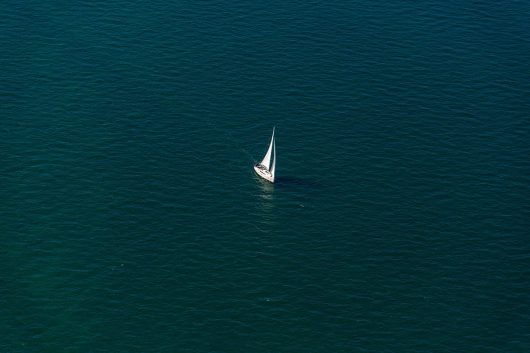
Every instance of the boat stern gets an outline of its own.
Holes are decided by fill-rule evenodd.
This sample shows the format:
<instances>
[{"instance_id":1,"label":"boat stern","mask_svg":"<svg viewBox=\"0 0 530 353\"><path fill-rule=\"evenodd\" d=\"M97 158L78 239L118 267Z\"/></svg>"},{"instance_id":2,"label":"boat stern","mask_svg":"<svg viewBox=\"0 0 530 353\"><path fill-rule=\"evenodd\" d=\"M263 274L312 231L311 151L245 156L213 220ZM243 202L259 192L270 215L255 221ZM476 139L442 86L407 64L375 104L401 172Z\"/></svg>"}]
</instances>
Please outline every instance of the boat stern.
<instances>
[{"instance_id":1,"label":"boat stern","mask_svg":"<svg viewBox=\"0 0 530 353\"><path fill-rule=\"evenodd\" d=\"M254 167L255 173L259 176L268 181L272 183L274 183L274 176L272 176L270 172L263 167L258 164L254 165Z\"/></svg>"}]
</instances>

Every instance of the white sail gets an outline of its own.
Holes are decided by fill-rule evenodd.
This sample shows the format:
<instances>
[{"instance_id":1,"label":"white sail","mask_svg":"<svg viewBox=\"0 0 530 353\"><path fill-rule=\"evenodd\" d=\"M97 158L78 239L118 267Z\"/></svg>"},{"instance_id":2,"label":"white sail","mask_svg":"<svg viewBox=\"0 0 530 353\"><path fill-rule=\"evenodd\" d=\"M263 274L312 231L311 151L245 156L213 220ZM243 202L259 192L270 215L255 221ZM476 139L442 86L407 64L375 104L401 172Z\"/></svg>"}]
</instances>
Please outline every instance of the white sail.
<instances>
[{"instance_id":1,"label":"white sail","mask_svg":"<svg viewBox=\"0 0 530 353\"><path fill-rule=\"evenodd\" d=\"M255 164L254 167L255 172L261 177L269 182L274 183L275 178L276 160L275 134L275 129L273 129L271 140L266 154L261 163Z\"/></svg>"},{"instance_id":2,"label":"white sail","mask_svg":"<svg viewBox=\"0 0 530 353\"><path fill-rule=\"evenodd\" d=\"M274 180L275 174L276 158L276 154L275 141L273 141L273 150L272 161L272 165L270 169L270 172L272 176L273 182Z\"/></svg>"},{"instance_id":3,"label":"white sail","mask_svg":"<svg viewBox=\"0 0 530 353\"><path fill-rule=\"evenodd\" d=\"M273 133L272 135L270 144L266 154L261 163L264 167L265 166L269 171L271 167L271 159L274 141L274 130L273 128Z\"/></svg>"}]
</instances>

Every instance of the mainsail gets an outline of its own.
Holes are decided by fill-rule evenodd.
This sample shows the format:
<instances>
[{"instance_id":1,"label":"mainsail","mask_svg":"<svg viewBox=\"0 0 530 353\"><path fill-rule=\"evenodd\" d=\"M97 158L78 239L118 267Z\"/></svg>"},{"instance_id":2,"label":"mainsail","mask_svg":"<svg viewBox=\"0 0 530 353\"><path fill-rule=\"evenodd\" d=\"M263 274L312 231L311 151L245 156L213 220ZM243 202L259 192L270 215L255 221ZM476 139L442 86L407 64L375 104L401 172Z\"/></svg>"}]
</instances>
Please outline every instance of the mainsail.
<instances>
[{"instance_id":1,"label":"mainsail","mask_svg":"<svg viewBox=\"0 0 530 353\"><path fill-rule=\"evenodd\" d=\"M274 180L275 173L276 159L276 154L275 141L273 141L273 152L272 161L272 165L270 169L270 172L272 176L273 180Z\"/></svg>"},{"instance_id":2,"label":"mainsail","mask_svg":"<svg viewBox=\"0 0 530 353\"><path fill-rule=\"evenodd\" d=\"M266 154L261 163L264 166L269 170L270 170L272 175L274 175L273 171L271 169L271 158L273 150L274 144L274 130L273 128L273 133L272 135L270 144ZM273 162L275 165L275 150L274 153L274 158Z\"/></svg>"},{"instance_id":3,"label":"mainsail","mask_svg":"<svg viewBox=\"0 0 530 353\"><path fill-rule=\"evenodd\" d=\"M274 128L271 139L266 155L261 162L262 163L255 164L254 169L257 174L264 179L274 184L275 179L276 159L275 134Z\"/></svg>"}]
</instances>

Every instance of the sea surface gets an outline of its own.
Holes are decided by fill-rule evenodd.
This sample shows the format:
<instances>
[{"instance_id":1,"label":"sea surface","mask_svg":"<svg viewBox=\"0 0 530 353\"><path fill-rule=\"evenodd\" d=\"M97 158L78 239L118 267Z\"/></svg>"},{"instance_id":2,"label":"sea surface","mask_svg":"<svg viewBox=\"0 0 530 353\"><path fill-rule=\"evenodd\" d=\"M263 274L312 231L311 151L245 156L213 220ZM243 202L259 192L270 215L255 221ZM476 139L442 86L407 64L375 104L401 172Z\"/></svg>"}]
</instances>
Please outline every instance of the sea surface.
<instances>
[{"instance_id":1,"label":"sea surface","mask_svg":"<svg viewBox=\"0 0 530 353\"><path fill-rule=\"evenodd\" d=\"M188 1L93 1L0 1L0 353L154 353L455 352L530 352L530 1L299 1ZM277 183L270 185L256 177L251 166L264 156L273 129L276 125Z\"/></svg>"}]
</instances>

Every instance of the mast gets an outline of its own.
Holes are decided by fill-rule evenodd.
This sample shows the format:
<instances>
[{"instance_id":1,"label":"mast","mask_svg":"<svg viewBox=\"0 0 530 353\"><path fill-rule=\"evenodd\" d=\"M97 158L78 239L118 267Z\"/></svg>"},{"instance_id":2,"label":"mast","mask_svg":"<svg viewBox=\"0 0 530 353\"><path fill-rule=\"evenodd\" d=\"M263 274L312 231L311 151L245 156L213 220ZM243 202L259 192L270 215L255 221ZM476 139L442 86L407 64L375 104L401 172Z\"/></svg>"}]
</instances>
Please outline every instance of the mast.
<instances>
[{"instance_id":1,"label":"mast","mask_svg":"<svg viewBox=\"0 0 530 353\"><path fill-rule=\"evenodd\" d=\"M273 128L273 131L270 144L266 154L261 163L264 167L265 166L269 171L271 167L271 157L273 148L274 140L274 134L275 128Z\"/></svg>"},{"instance_id":2,"label":"mast","mask_svg":"<svg viewBox=\"0 0 530 353\"><path fill-rule=\"evenodd\" d=\"M276 152L275 141L273 141L273 153L272 166L270 170L270 172L272 176L273 181L274 181L275 175L276 157Z\"/></svg>"}]
</instances>

